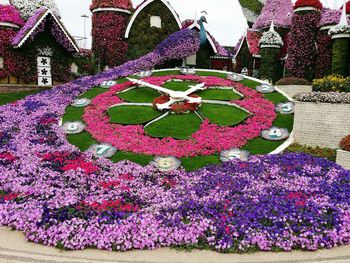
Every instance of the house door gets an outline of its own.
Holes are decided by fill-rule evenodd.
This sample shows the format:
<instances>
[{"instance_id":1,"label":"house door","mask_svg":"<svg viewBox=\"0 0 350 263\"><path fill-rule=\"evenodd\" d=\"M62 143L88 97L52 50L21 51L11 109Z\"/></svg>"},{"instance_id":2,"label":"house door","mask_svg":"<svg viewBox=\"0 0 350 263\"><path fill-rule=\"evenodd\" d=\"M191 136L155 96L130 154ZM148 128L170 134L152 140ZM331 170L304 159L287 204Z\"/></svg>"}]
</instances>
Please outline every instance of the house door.
<instances>
[{"instance_id":1,"label":"house door","mask_svg":"<svg viewBox=\"0 0 350 263\"><path fill-rule=\"evenodd\" d=\"M51 64L51 59L50 57L38 56L37 58L38 76L38 85L41 86L52 86Z\"/></svg>"}]
</instances>

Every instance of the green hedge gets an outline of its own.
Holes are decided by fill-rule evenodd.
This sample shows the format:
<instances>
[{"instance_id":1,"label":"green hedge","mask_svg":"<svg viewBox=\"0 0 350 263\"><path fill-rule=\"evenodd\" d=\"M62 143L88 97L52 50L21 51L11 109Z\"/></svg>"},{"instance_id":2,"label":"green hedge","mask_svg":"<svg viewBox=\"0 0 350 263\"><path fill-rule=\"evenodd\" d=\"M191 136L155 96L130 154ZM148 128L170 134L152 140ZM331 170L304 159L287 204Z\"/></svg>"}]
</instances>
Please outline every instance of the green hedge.
<instances>
[{"instance_id":1,"label":"green hedge","mask_svg":"<svg viewBox=\"0 0 350 263\"><path fill-rule=\"evenodd\" d=\"M341 39L337 39L333 40L333 51L332 66L332 70L333 74L338 74L343 76L347 76L349 72L348 73L349 65L349 56L350 48L349 42L350 42L348 38L339 38Z\"/></svg>"},{"instance_id":2,"label":"green hedge","mask_svg":"<svg viewBox=\"0 0 350 263\"><path fill-rule=\"evenodd\" d=\"M276 59L281 49L277 48L261 48L260 55L261 53L261 64L260 71L261 79L267 79L273 82L274 83L279 79L278 68L279 67L278 63Z\"/></svg>"}]
</instances>

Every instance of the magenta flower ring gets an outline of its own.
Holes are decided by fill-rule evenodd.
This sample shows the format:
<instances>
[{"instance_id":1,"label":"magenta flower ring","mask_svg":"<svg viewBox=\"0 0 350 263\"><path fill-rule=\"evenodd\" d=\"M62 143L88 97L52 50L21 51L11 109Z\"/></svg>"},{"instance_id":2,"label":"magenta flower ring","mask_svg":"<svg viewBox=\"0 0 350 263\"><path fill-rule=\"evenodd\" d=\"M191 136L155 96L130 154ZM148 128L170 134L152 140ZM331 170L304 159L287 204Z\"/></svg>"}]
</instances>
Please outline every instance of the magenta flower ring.
<instances>
[{"instance_id":1,"label":"magenta flower ring","mask_svg":"<svg viewBox=\"0 0 350 263\"><path fill-rule=\"evenodd\" d=\"M87 108L83 117L87 125L86 130L98 141L111 144L119 150L143 154L161 156L174 156L178 158L200 155L209 155L233 148L239 148L246 144L249 140L260 136L261 131L270 127L276 117L273 103L263 98L261 94L243 85L217 77L177 76L153 77L143 79L144 83L159 87L158 97L153 102L145 102L141 101L131 103L124 100L127 92L137 92L136 84L129 82L113 86L110 90L93 99L92 104ZM215 115L220 113L221 105L235 107L240 115L243 111L246 116L245 120L237 125L232 124L222 125L215 123ZM243 98L228 102L217 100L207 100L200 98L202 89L212 91L216 88L227 88L236 90ZM159 134L163 124L179 118L185 119L181 124L186 131L184 137L176 137L177 133L170 126ZM189 87L183 92L169 91L164 88L168 83L176 81L190 81ZM176 96L188 96L183 104L176 102ZM206 110L207 104L218 109L215 113ZM122 118L129 110L132 111L131 118ZM172 114L179 110L185 110L189 114ZM186 125L191 122L191 126Z\"/></svg>"}]
</instances>

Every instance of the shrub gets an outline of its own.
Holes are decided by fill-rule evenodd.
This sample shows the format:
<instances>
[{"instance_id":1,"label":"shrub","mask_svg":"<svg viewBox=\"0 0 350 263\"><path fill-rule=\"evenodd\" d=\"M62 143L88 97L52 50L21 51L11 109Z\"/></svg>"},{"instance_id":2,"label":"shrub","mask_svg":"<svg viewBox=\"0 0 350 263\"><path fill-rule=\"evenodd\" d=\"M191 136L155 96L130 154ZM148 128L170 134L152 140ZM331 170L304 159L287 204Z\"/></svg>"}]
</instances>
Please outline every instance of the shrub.
<instances>
[{"instance_id":1,"label":"shrub","mask_svg":"<svg viewBox=\"0 0 350 263\"><path fill-rule=\"evenodd\" d=\"M340 143L340 145L341 149L346 151L350 151L350 135L349 135L343 139L342 140Z\"/></svg>"},{"instance_id":2,"label":"shrub","mask_svg":"<svg viewBox=\"0 0 350 263\"><path fill-rule=\"evenodd\" d=\"M340 75L333 74L320 79L315 79L313 82L313 91L328 92L350 92L350 77L346 78Z\"/></svg>"},{"instance_id":3,"label":"shrub","mask_svg":"<svg viewBox=\"0 0 350 263\"><path fill-rule=\"evenodd\" d=\"M342 76L347 76L348 70L349 61L348 60L348 49L349 47L348 38L338 38L333 41L333 47L332 68L332 73L337 74L344 75ZM350 32L349 28L348 27L347 30L349 34ZM338 32L342 33L342 30Z\"/></svg>"},{"instance_id":4,"label":"shrub","mask_svg":"<svg viewBox=\"0 0 350 263\"><path fill-rule=\"evenodd\" d=\"M285 151L289 152L293 152L298 153L303 152L317 157L324 158L329 159L327 160L335 161L336 159L336 150L329 148L314 147L303 145L297 144L299 143L294 143ZM350 146L350 142L348 145Z\"/></svg>"},{"instance_id":5,"label":"shrub","mask_svg":"<svg viewBox=\"0 0 350 263\"><path fill-rule=\"evenodd\" d=\"M286 78L281 79L278 81L277 81L276 85L310 85L310 82L307 80L303 78L290 77L286 77Z\"/></svg>"}]
</instances>

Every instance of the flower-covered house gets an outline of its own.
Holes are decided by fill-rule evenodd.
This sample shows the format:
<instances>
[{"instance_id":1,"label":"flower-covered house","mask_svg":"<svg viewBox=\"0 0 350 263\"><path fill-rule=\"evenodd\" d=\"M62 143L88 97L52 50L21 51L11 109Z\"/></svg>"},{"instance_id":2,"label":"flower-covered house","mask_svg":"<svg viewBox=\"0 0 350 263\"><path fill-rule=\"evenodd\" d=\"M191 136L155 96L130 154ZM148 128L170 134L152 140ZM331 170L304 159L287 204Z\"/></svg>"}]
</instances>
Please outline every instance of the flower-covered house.
<instances>
[{"instance_id":1,"label":"flower-covered house","mask_svg":"<svg viewBox=\"0 0 350 263\"><path fill-rule=\"evenodd\" d=\"M309 79L318 78L332 73L332 37L328 34L331 28L339 23L341 15L341 10L335 10L323 7L319 0L299 0L293 5L291 0L266 0L265 5L260 15L255 19L251 29L248 29L246 33L237 44L234 52L236 61L235 68L237 72L245 72L256 77L260 77L260 63L261 51L258 44L263 33L267 31L273 21L276 32L282 37L283 45L280 49L280 53L276 58L279 78L286 76L290 76ZM350 23L350 0L347 4L348 23Z\"/></svg>"},{"instance_id":2,"label":"flower-covered house","mask_svg":"<svg viewBox=\"0 0 350 263\"><path fill-rule=\"evenodd\" d=\"M178 14L167 0L145 0L134 9L130 0L93 0L92 4L90 8L93 14L93 26L92 30L93 44L92 51L98 59L103 69L106 66L112 67L118 65L127 60L135 59L148 53L154 49L159 43L173 33L187 27L194 30L199 30L198 23L193 22L196 20L186 20L182 23ZM206 46L200 50L197 55L192 57L187 60L188 64L198 67L208 68L212 68L211 56L228 56L227 51L208 33ZM182 65L182 61L171 61L161 67L170 67Z\"/></svg>"},{"instance_id":3,"label":"flower-covered house","mask_svg":"<svg viewBox=\"0 0 350 263\"><path fill-rule=\"evenodd\" d=\"M79 48L62 23L59 17L55 11L43 6L36 10L28 9L19 10L13 5L0 5L0 84L9 85L14 85L29 84L33 86L51 86L57 83L65 82L69 80L71 75L71 66L73 55L79 52Z\"/></svg>"}]
</instances>

